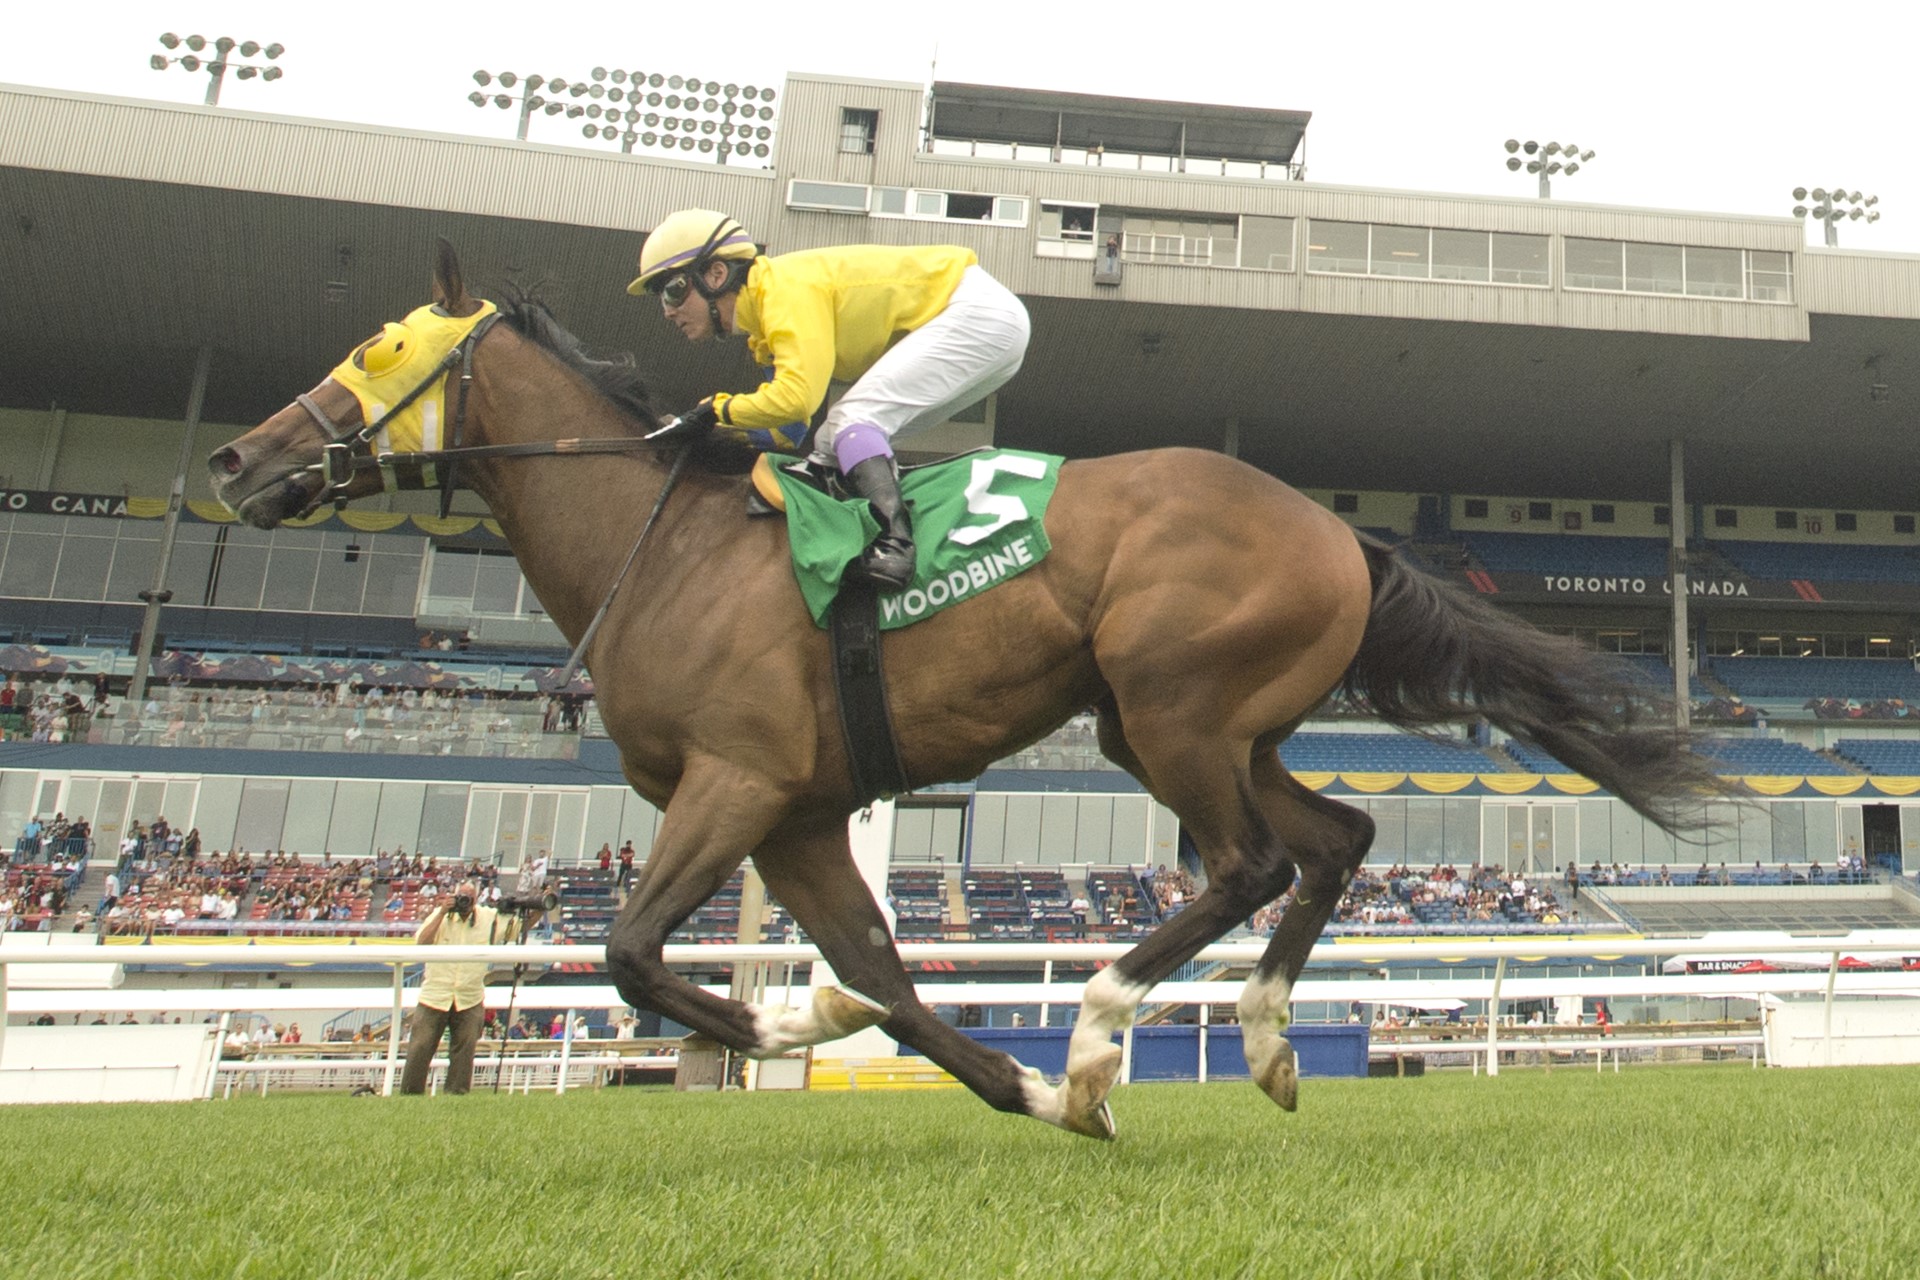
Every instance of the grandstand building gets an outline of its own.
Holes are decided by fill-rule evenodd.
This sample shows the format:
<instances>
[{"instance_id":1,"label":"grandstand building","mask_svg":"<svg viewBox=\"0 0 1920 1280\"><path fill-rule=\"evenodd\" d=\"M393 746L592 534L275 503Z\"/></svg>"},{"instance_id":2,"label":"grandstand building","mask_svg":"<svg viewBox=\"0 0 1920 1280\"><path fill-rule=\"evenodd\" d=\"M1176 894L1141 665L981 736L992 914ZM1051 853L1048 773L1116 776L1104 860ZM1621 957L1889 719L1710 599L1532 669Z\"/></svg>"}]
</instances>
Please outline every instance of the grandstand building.
<instances>
[{"instance_id":1,"label":"grandstand building","mask_svg":"<svg viewBox=\"0 0 1920 1280\"><path fill-rule=\"evenodd\" d=\"M102 862L133 823L162 812L213 848L286 849L354 858L391 846L512 866L547 848L562 865L630 840L645 854L659 816L623 786L610 744L586 731L552 736L537 696L562 643L471 497L443 521L421 496L392 496L269 534L239 527L203 495L200 459L304 390L366 334L419 305L434 236L453 240L474 283L536 286L593 352L633 351L667 409L753 378L738 346L691 349L623 286L652 220L689 204L732 211L775 252L855 241L963 243L1023 297L1035 321L1027 366L996 398L910 444L929 452L993 442L1081 457L1170 444L1225 450L1281 477L1464 588L1627 658L1727 728L1712 748L1753 794L1700 848L1678 846L1625 807L1524 746L1465 736L1450 746L1389 735L1337 706L1282 753L1308 784L1367 808L1379 826L1375 863L1484 864L1540 877L1573 862L1655 868L1727 863L1763 879L1858 854L1893 876L1920 871L1920 750L1902 719L1920 697L1920 533L1903 459L1920 404L1920 257L1812 247L1795 219L1315 185L1303 166L1308 113L797 74L786 81L769 155L731 163L462 137L0 85L0 440L0 658L24 679L127 680L177 473L189 498L170 552L158 717L135 706L60 743L0 742L0 833L55 811L91 816ZM1076 891L1098 903L1143 892L1093 875L1180 862L1177 824L1073 727L979 778L906 798L892 815L903 934L1038 935L1071 924ZM400 729L317 712L294 689L418 685L486 710ZM266 690L265 713L173 719L176 705L207 686ZM420 646L426 631L464 635L453 653Z\"/></svg>"}]
</instances>

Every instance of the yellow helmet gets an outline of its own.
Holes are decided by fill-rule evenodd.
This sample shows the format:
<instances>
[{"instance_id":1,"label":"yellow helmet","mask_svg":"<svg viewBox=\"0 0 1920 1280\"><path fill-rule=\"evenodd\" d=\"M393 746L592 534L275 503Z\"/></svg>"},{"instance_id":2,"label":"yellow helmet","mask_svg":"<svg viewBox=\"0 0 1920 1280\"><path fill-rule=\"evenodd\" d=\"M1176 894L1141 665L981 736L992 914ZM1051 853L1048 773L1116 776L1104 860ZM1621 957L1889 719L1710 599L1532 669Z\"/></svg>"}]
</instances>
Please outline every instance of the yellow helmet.
<instances>
[{"instance_id":1,"label":"yellow helmet","mask_svg":"<svg viewBox=\"0 0 1920 1280\"><path fill-rule=\"evenodd\" d=\"M758 256L759 250L743 226L727 214L705 209L684 209L665 217L645 240L639 259L639 274L629 285L626 292L637 296L662 283L668 274L686 268L697 268L709 260L718 259L748 263Z\"/></svg>"}]
</instances>

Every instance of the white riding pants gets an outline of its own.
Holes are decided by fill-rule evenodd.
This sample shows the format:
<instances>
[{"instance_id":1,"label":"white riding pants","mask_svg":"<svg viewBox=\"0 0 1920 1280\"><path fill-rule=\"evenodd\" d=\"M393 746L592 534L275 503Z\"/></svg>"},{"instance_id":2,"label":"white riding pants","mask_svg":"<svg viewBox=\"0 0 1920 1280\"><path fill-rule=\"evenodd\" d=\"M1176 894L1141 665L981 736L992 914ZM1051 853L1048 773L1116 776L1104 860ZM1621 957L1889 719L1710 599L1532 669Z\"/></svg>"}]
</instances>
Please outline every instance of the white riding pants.
<instances>
[{"instance_id":1,"label":"white riding pants","mask_svg":"<svg viewBox=\"0 0 1920 1280\"><path fill-rule=\"evenodd\" d=\"M835 462L831 446L841 430L854 423L870 423L889 438L943 422L954 412L979 401L1011 379L1021 368L1030 334L1029 316L1021 300L980 266L968 266L945 309L891 348L832 406L816 439L813 458L824 465Z\"/></svg>"}]
</instances>

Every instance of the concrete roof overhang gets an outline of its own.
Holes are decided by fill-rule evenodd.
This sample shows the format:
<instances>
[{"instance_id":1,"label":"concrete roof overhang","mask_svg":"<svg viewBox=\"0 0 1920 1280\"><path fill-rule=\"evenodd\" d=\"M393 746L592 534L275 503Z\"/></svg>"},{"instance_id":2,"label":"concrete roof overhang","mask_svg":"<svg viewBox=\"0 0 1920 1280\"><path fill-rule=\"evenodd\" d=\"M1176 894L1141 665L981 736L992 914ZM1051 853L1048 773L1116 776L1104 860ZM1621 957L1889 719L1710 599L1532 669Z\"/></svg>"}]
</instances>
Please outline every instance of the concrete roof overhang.
<instances>
[{"instance_id":1,"label":"concrete roof overhang","mask_svg":"<svg viewBox=\"0 0 1920 1280\"><path fill-rule=\"evenodd\" d=\"M1756 505L1911 510L1917 506L1908 461L1920 415L1920 319L1814 314L1806 343L1042 297L1030 298L1035 339L1023 373L1001 394L999 440L1080 457L1168 443L1220 448L1234 419L1242 457L1303 487L1664 500L1670 439L1684 439L1691 499ZM433 238L452 238L480 292L505 280L542 287L560 319L598 353L629 351L655 376L663 409L753 378L739 345L690 349L649 305L624 295L637 241L631 230L0 166L0 406L170 419L183 413L197 346L215 348L205 418L238 423L259 421L318 380L356 341L425 300Z\"/></svg>"}]
</instances>

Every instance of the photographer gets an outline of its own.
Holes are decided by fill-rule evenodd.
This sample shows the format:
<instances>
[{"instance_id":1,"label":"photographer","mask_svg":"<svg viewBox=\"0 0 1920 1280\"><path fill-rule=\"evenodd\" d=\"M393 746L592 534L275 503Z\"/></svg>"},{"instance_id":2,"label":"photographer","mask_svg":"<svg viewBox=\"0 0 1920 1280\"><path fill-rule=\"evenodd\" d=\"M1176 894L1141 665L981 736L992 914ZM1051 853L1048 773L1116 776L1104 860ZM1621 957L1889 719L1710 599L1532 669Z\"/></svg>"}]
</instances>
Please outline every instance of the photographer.
<instances>
[{"instance_id":1,"label":"photographer","mask_svg":"<svg viewBox=\"0 0 1920 1280\"><path fill-rule=\"evenodd\" d=\"M427 962L416 1008L412 1016L408 1052L400 1092L410 1094L424 1093L442 1033L452 1028L445 1092L465 1095L471 1086L474 1057L484 1017L484 985L488 962ZM475 945L512 942L545 911L537 903L516 914L480 904L480 891L474 880L464 880L426 917L415 934L415 944Z\"/></svg>"}]
</instances>

